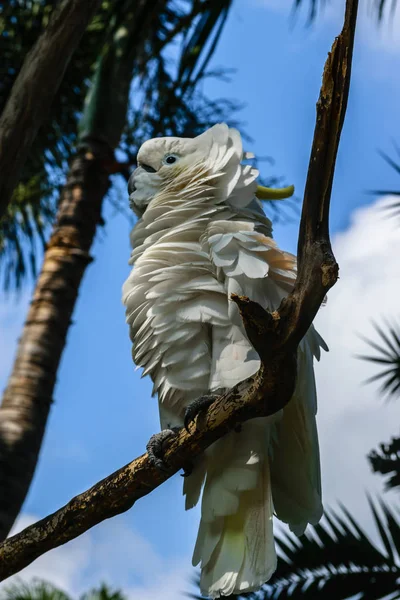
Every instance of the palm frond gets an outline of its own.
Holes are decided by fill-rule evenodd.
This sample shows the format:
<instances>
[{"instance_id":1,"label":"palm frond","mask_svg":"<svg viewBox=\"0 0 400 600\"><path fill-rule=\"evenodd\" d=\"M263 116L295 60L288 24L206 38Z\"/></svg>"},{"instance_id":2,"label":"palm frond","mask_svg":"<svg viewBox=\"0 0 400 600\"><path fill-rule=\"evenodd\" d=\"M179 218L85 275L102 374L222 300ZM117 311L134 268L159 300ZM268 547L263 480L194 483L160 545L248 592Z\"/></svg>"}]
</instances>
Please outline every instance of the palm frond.
<instances>
[{"instance_id":1,"label":"palm frond","mask_svg":"<svg viewBox=\"0 0 400 600\"><path fill-rule=\"evenodd\" d=\"M22 581L22 580L4 587L0 594L0 600L72 600L65 592L45 581L34 579L29 584Z\"/></svg>"},{"instance_id":2,"label":"palm frond","mask_svg":"<svg viewBox=\"0 0 400 600\"><path fill-rule=\"evenodd\" d=\"M400 163L398 162L389 155L383 151L378 149L378 153L383 159L390 166L400 175ZM397 147L396 146L397 154L399 151Z\"/></svg>"},{"instance_id":3,"label":"palm frond","mask_svg":"<svg viewBox=\"0 0 400 600\"><path fill-rule=\"evenodd\" d=\"M80 600L126 600L126 596L119 590L110 588L109 586L104 583L98 587L94 588L80 597Z\"/></svg>"},{"instance_id":4,"label":"palm frond","mask_svg":"<svg viewBox=\"0 0 400 600\"><path fill-rule=\"evenodd\" d=\"M380 444L379 449L371 451L368 456L368 459L374 473L378 473L386 477L385 484L385 489L387 490L400 487L400 438L393 437L389 443L383 444L385 443Z\"/></svg>"},{"instance_id":5,"label":"palm frond","mask_svg":"<svg viewBox=\"0 0 400 600\"><path fill-rule=\"evenodd\" d=\"M168 131L173 134L198 132L217 120L229 118L230 111L236 109L234 103L225 100L212 102L197 93L198 82L206 76L205 69L215 49L232 0L183 0L179 3L174 0L141 1L134 3L130 0L104 0L101 9L89 27L67 70L47 123L42 128L26 163L22 178L13 198L12 208L0 226L0 264L4 286L18 288L28 273L36 274L37 251L55 214L58 188L63 181L74 146L78 139L78 122L81 122L80 134L100 135L114 145L114 138L123 126L132 79L134 90L147 106L136 102L136 113L127 125L124 143L128 155L131 159L144 138ZM0 5L0 39L2 55L0 70L0 112L3 107L27 52L47 23L56 0L12 0ZM181 39L181 51L174 71L166 67L165 46L176 45ZM93 101L84 103L91 96ZM150 104L150 113L146 108Z\"/></svg>"},{"instance_id":6,"label":"palm frond","mask_svg":"<svg viewBox=\"0 0 400 600\"><path fill-rule=\"evenodd\" d=\"M32 277L37 275L38 250L44 249L48 231L53 221L55 209L54 193L56 188L51 186L47 178L39 171L38 175L32 177L24 183L19 183L15 189L12 202L8 207L6 215L0 222L0 282L6 291L12 288L19 289L23 280L27 275L28 268Z\"/></svg>"},{"instance_id":7,"label":"palm frond","mask_svg":"<svg viewBox=\"0 0 400 600\"><path fill-rule=\"evenodd\" d=\"M366 338L362 337L371 348L375 350L375 354L367 355L359 355L360 358L383 366L381 371L367 379L366 383L377 381L381 381L380 392L388 397L398 397L400 388L400 326L391 324L387 320L384 324L384 328L374 322L374 327L380 338L379 342Z\"/></svg>"},{"instance_id":8,"label":"palm frond","mask_svg":"<svg viewBox=\"0 0 400 600\"><path fill-rule=\"evenodd\" d=\"M104 0L101 11L91 25L67 72L48 122L36 141L19 186L15 193L12 208L0 228L0 274L6 287L19 287L29 271L35 276L37 255L56 210L57 191L63 182L74 145L86 136L104 139L113 147L118 143L121 128L126 124L119 148L126 154L126 164L134 163L138 148L148 138L163 135L195 136L218 121L226 121L232 126L239 126L237 115L242 106L226 98L211 100L202 93L202 82L211 77L228 80L229 71L224 69L207 70L231 7L232 0L159 0L152 2L141 0L133 4L131 0ZM20 67L21 59L28 47L46 24L55 0L12 0L16 21L10 9L1 9L0 17L7 33L13 40L18 39L17 48L9 41L5 71L11 73L7 85L11 85ZM281 203L269 203L274 220L286 218L285 209L292 210L296 202L288 201L282 211ZM0 110L7 96L7 89L0 92ZM123 205L114 194L109 194L114 206ZM266 185L274 185L279 180L270 177ZM31 7L36 8L35 19L29 13ZM124 117L129 100L128 117Z\"/></svg>"},{"instance_id":9,"label":"palm frond","mask_svg":"<svg viewBox=\"0 0 400 600\"><path fill-rule=\"evenodd\" d=\"M382 22L386 14L389 18L393 18L397 7L397 0L371 0L372 15L377 19L379 23ZM302 5L309 4L309 21L312 22L317 18L319 10L330 1L328 0L293 0L293 7L294 11L298 10Z\"/></svg>"},{"instance_id":10,"label":"palm frond","mask_svg":"<svg viewBox=\"0 0 400 600\"><path fill-rule=\"evenodd\" d=\"M306 534L299 538L291 534L279 534L276 538L277 547L280 555L276 572L268 583L259 591L236 597L254 600L269 600L305 598L312 600L319 598L326 600L345 600L357 595L357 600L380 600L389 596L393 600L400 599L400 520L399 515L380 502L379 509L370 502L373 519L377 528L383 550L372 542L346 509L342 507L340 512L328 511L322 523L316 526L310 526ZM190 593L189 597L200 600L203 596Z\"/></svg>"},{"instance_id":11,"label":"palm frond","mask_svg":"<svg viewBox=\"0 0 400 600\"><path fill-rule=\"evenodd\" d=\"M382 21L385 15L385 11L389 11L389 18L393 18L397 5L397 0L375 0L374 5L377 13L378 21Z\"/></svg>"},{"instance_id":12,"label":"palm frond","mask_svg":"<svg viewBox=\"0 0 400 600\"><path fill-rule=\"evenodd\" d=\"M177 36L174 42L180 42L180 53L173 60L167 47L157 55L153 54L147 58L145 73L133 80L132 91L133 103L129 110L127 125L121 147L133 163L139 146L145 139L159 135L195 136L219 120L227 120L232 125L238 125L234 115L243 107L237 103L228 99L210 100L201 91L201 82L210 77L227 78L228 70L215 70L211 73L205 71L205 64L211 56L208 48L206 60L202 57L204 48L210 41L214 52L216 40L220 37L220 24L225 21L232 0L225 0L218 2L211 2L207 0L193 0L190 12L180 16L183 23L190 14L192 20L187 28L179 29L179 21L175 26Z\"/></svg>"},{"instance_id":13,"label":"palm frond","mask_svg":"<svg viewBox=\"0 0 400 600\"><path fill-rule=\"evenodd\" d=\"M293 12L299 11L300 7L308 3L309 7L308 19L309 23L313 22L317 17L319 12L328 4L329 0L294 0L293 5Z\"/></svg>"},{"instance_id":14,"label":"palm frond","mask_svg":"<svg viewBox=\"0 0 400 600\"><path fill-rule=\"evenodd\" d=\"M56 206L54 201L58 187L62 182L76 137L77 120L88 88L96 59L103 45L112 12L117 1L104 0L100 9L88 28L66 71L48 118L39 131L23 169L22 176L12 198L12 207L0 224L0 258L3 286L18 288L30 271L34 277L37 254L49 223L54 218ZM11 89L27 53L47 24L57 0L10 0L0 5L0 53L2 58L0 62L0 113L4 107Z\"/></svg>"},{"instance_id":15,"label":"palm frond","mask_svg":"<svg viewBox=\"0 0 400 600\"><path fill-rule=\"evenodd\" d=\"M396 143L393 143L395 151L397 155L396 159L392 157L386 153L380 150L378 152L388 165L400 176L400 149ZM393 217L400 217L400 201L394 200L390 204L386 204L383 208L388 214L388 216ZM378 190L372 190L370 193L377 196L391 196L400 197L400 189L380 189Z\"/></svg>"},{"instance_id":16,"label":"palm frond","mask_svg":"<svg viewBox=\"0 0 400 600\"><path fill-rule=\"evenodd\" d=\"M202 78L213 55L220 37L233 0L215 0L203 4L203 8L197 23L193 27L184 38L181 53L178 70L178 78L181 83L183 92L188 87L193 86ZM201 61L200 59L205 52L205 56Z\"/></svg>"}]
</instances>

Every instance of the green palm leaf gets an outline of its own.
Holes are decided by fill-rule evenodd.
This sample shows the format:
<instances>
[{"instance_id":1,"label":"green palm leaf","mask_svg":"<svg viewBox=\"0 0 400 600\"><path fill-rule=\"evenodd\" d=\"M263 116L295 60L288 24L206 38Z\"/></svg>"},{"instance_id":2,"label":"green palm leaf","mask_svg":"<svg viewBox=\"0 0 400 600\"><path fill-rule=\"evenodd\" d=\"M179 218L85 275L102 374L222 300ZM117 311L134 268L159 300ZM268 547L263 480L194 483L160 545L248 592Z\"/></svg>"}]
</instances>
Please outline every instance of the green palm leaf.
<instances>
[{"instance_id":1,"label":"green palm leaf","mask_svg":"<svg viewBox=\"0 0 400 600\"><path fill-rule=\"evenodd\" d=\"M330 0L308 0L309 8L309 14L308 18L310 22L314 21L317 17L318 13ZM303 0L294 0L293 7L294 11L296 11L303 5L307 3Z\"/></svg>"},{"instance_id":2,"label":"green palm leaf","mask_svg":"<svg viewBox=\"0 0 400 600\"><path fill-rule=\"evenodd\" d=\"M392 169L396 171L396 173L400 175L400 149L396 143L394 143L394 148L397 155L396 160L389 155L382 151L379 151L380 156L387 162ZM400 201L395 200L388 204L384 205L384 209L391 217L396 216L396 217L400 216ZM379 196L384 196L388 195L397 197L400 196L400 189L378 189L370 192L371 194Z\"/></svg>"},{"instance_id":3,"label":"green palm leaf","mask_svg":"<svg viewBox=\"0 0 400 600\"><path fill-rule=\"evenodd\" d=\"M375 323L374 324L375 329L379 336L379 342L361 336L366 342L375 352L375 354L367 355L359 355L359 358L378 364L382 366L382 370L376 374L367 379L366 383L377 381L381 381L381 393L389 397L398 397L400 386L400 329L398 325L392 325L387 320L384 324L384 328Z\"/></svg>"},{"instance_id":4,"label":"green palm leaf","mask_svg":"<svg viewBox=\"0 0 400 600\"><path fill-rule=\"evenodd\" d=\"M118 590L114 590L105 584L103 584L99 587L93 589L86 593L81 596L80 600L126 600L126 596L122 592Z\"/></svg>"},{"instance_id":5,"label":"green palm leaf","mask_svg":"<svg viewBox=\"0 0 400 600\"><path fill-rule=\"evenodd\" d=\"M389 443L381 443L378 450L373 450L368 454L368 459L374 473L378 473L386 477L385 486L386 490L400 487L400 438L393 437Z\"/></svg>"},{"instance_id":6,"label":"green palm leaf","mask_svg":"<svg viewBox=\"0 0 400 600\"><path fill-rule=\"evenodd\" d=\"M397 5L397 0L371 0L372 9L379 22L381 22L386 14L388 14L389 18L393 18ZM309 19L311 23L317 16L319 11L324 5L328 4L329 0L294 0L293 6L295 10L308 3L309 7Z\"/></svg>"},{"instance_id":7,"label":"green palm leaf","mask_svg":"<svg viewBox=\"0 0 400 600\"><path fill-rule=\"evenodd\" d=\"M28 584L22 581L6 586L5 587L0 594L0 600L72 600L69 596L61 590L49 583L41 580L34 579Z\"/></svg>"},{"instance_id":8,"label":"green palm leaf","mask_svg":"<svg viewBox=\"0 0 400 600\"><path fill-rule=\"evenodd\" d=\"M122 130L120 120L125 117L126 99L131 85L133 102L130 108L121 149L127 154L127 162L133 162L138 148L146 138L161 134L195 135L219 119L229 119L238 106L226 100L210 101L198 91L198 82L208 75L205 70L217 43L232 0L183 0L179 2L172 0L142 1L135 3L130 0L104 0L101 9L87 31L67 70L48 121L39 133L26 164L21 181L14 195L11 209L0 225L0 275L6 287L19 287L29 270L36 276L37 252L46 236L56 210L55 200L59 186L64 182L70 156L78 138L78 122L81 121L80 136L87 131L109 141L112 148L112 133ZM27 51L46 25L56 0L12 0L0 5L0 38L2 54L0 69L0 112L4 104ZM181 48L179 56L171 62L168 43ZM90 110L83 109L89 90L96 102L90 102ZM127 31L127 38L118 36ZM118 98L124 105L118 107Z\"/></svg>"},{"instance_id":9,"label":"green palm leaf","mask_svg":"<svg viewBox=\"0 0 400 600\"><path fill-rule=\"evenodd\" d=\"M0 600L71 600L70 596L55 586L48 582L34 578L29 584L26 583L21 580L10 585L4 587L0 594ZM80 600L126 600L126 596L119 590L115 590L104 584L91 590L80 597Z\"/></svg>"},{"instance_id":10,"label":"green palm leaf","mask_svg":"<svg viewBox=\"0 0 400 600\"><path fill-rule=\"evenodd\" d=\"M46 235L48 226L54 218L56 207L54 200L58 187L63 183L64 175L76 138L76 125L90 81L98 54L102 46L116 2L104 1L98 13L88 28L66 71L47 122L40 129L24 167L22 176L13 196L12 205L4 219L0 223L0 255L2 280L6 287L14 285L18 288L27 273L36 274L36 257L40 242ZM47 24L56 0L10 0L0 5L0 113L4 107L11 89L27 53Z\"/></svg>"},{"instance_id":11,"label":"green palm leaf","mask_svg":"<svg viewBox=\"0 0 400 600\"><path fill-rule=\"evenodd\" d=\"M385 11L388 10L389 12L390 17L393 17L397 6L397 0L375 0L374 4L377 11L377 15L380 22L382 20L385 14Z\"/></svg>"},{"instance_id":12,"label":"green palm leaf","mask_svg":"<svg viewBox=\"0 0 400 600\"><path fill-rule=\"evenodd\" d=\"M194 27L185 38L181 54L178 74L178 78L182 83L183 90L190 86L192 77L196 69L197 73L192 82L193 86L203 76L216 47L231 6L233 0L213 0L203 4L203 9L199 19ZM201 56L205 53L205 57L200 61Z\"/></svg>"}]
</instances>

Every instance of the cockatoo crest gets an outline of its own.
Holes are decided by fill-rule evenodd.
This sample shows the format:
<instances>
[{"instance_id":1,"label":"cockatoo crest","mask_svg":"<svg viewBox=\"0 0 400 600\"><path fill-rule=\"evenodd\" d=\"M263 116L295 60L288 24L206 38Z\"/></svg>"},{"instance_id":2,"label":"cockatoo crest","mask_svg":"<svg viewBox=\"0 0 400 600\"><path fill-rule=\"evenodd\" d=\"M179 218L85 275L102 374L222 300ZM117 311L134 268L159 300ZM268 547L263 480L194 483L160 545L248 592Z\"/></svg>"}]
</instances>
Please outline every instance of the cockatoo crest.
<instances>
[{"instance_id":1,"label":"cockatoo crest","mask_svg":"<svg viewBox=\"0 0 400 600\"><path fill-rule=\"evenodd\" d=\"M229 196L229 203L233 206L245 207L253 200L257 186L256 179L260 173L252 166L241 164L242 159L249 157L243 153L241 137L238 131L229 127L225 124L217 124L195 138L160 137L149 140L142 145L137 156L138 167L131 175L128 187L132 207L139 215L143 214L153 197L161 192L165 192L166 197L190 186L193 196L208 192L215 200L216 194L219 201L224 202Z\"/></svg>"}]
</instances>

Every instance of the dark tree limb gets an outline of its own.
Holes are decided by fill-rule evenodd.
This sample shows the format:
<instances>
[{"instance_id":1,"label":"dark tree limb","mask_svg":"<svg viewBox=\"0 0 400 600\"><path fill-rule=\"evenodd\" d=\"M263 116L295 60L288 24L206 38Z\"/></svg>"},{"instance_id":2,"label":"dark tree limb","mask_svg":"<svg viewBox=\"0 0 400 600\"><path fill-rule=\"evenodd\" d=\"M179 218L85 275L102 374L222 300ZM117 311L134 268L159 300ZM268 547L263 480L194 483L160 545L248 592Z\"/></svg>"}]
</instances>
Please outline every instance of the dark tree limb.
<instances>
[{"instance_id":1,"label":"dark tree limb","mask_svg":"<svg viewBox=\"0 0 400 600\"><path fill-rule=\"evenodd\" d=\"M35 470L53 397L58 368L65 345L82 278L92 259L89 253L98 226L101 221L102 202L110 183L105 165L112 157L112 152L106 143L92 143L89 147L82 146L72 161L65 186L62 191L56 222L45 252L42 268L37 281L9 380L1 400L0 413L0 541L7 536L19 512L28 490Z\"/></svg>"},{"instance_id":2,"label":"dark tree limb","mask_svg":"<svg viewBox=\"0 0 400 600\"><path fill-rule=\"evenodd\" d=\"M324 67L322 86L317 104L317 118L304 196L298 243L298 276L294 290L279 309L279 317L285 321L284 334L279 341L283 345L289 343L297 345L305 334L316 314L327 292L336 282L338 275L338 267L331 248L329 233L329 207L337 152L346 111L350 83L352 60L358 4L358 0L347 0L344 25L341 33L335 40Z\"/></svg>"},{"instance_id":3,"label":"dark tree limb","mask_svg":"<svg viewBox=\"0 0 400 600\"><path fill-rule=\"evenodd\" d=\"M41 125L48 116L52 102L62 80L66 68L90 21L100 4L100 0L63 0L54 11L46 29L27 55L20 72L13 86L9 97L0 119L0 218L4 214L32 144Z\"/></svg>"},{"instance_id":4,"label":"dark tree limb","mask_svg":"<svg viewBox=\"0 0 400 600\"><path fill-rule=\"evenodd\" d=\"M241 383L214 402L205 415L198 416L189 434L184 428L167 445L165 460L170 469L164 473L152 466L147 455L143 455L73 499L64 507L4 542L0 546L0 580L9 577L49 550L77 537L98 523L127 510L140 498L148 494L218 439L236 427L239 423L258 416L268 416L283 408L291 398L295 386L297 345L311 324L326 293L337 280L338 268L330 246L328 223L330 197L337 150L348 98L352 53L358 0L347 0L345 22L342 32L333 45L325 66L322 86L317 108L317 118L305 193L299 240L299 276L294 290L275 312L269 313L247 298L235 296L231 299L238 304L249 338L260 356L262 364L257 374Z\"/></svg>"}]
</instances>

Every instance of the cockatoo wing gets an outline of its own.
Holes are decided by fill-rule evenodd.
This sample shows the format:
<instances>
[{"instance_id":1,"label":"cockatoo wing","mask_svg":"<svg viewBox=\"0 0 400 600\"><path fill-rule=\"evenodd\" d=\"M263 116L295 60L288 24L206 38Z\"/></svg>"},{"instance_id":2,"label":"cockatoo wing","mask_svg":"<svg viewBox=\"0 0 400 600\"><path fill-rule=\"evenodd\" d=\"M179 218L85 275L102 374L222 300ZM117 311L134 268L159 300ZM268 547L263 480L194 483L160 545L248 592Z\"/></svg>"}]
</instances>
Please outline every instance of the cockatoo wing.
<instances>
[{"instance_id":1,"label":"cockatoo wing","mask_svg":"<svg viewBox=\"0 0 400 600\"><path fill-rule=\"evenodd\" d=\"M321 482L318 437L316 423L316 392L312 353L309 338L317 332L310 332L301 344L298 351L298 373L295 391L292 398L283 411L282 419L274 425L272 450L271 473L273 499L276 515L281 521L288 523L291 530L298 535L303 535L308 523L317 524L322 516L323 510L321 496Z\"/></svg>"},{"instance_id":2,"label":"cockatoo wing","mask_svg":"<svg viewBox=\"0 0 400 600\"><path fill-rule=\"evenodd\" d=\"M154 214L147 217L152 210L150 205L141 221L135 228L133 236L135 245L132 255L135 267L124 285L123 296L132 341L134 361L143 368L143 375L149 374L154 381L153 393L159 396L161 427L182 426L185 408L190 402L208 391L211 365L211 330L213 326L225 326L229 323L228 306L224 285L215 277L215 269L210 263L208 255L201 247L199 239L205 228L204 214L179 227L183 209L174 208L176 223L170 228L156 226L158 219Z\"/></svg>"},{"instance_id":3,"label":"cockatoo wing","mask_svg":"<svg viewBox=\"0 0 400 600\"><path fill-rule=\"evenodd\" d=\"M271 466L275 510L279 518L288 523L298 533L302 533L308 522L317 523L322 515L319 451L316 424L317 401L313 363L314 357L319 361L321 347L327 351L327 346L312 325L300 345L298 353L298 376L294 396L283 412L282 419L276 422L273 429L273 460ZM296 276L296 257L279 249L273 239L257 231L256 223L236 221L214 221L207 229L202 239L205 250L208 243L211 260L220 269L219 278L223 280L228 296L233 292L247 296L264 307L274 311L293 286ZM254 373L259 367L258 357L245 336L243 325L236 304L230 301L229 310L232 331L222 333L222 328L213 330L215 346L211 370L211 386L230 382L230 387ZM234 336L238 337L237 326L242 333L241 344L229 345L229 340ZM227 360L222 359L228 353ZM242 349L235 350L236 345Z\"/></svg>"}]
</instances>

